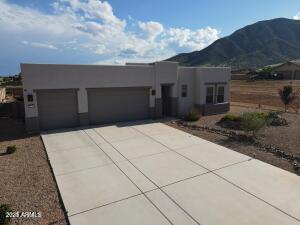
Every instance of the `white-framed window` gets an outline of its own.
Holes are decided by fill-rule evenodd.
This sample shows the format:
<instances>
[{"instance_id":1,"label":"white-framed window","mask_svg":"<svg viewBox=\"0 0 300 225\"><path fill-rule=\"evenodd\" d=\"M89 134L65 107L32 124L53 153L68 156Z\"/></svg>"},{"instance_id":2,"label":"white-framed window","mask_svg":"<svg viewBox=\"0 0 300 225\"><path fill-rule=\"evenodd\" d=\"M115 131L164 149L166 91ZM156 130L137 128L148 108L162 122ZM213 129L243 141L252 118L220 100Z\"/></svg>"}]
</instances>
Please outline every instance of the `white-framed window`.
<instances>
[{"instance_id":1,"label":"white-framed window","mask_svg":"<svg viewBox=\"0 0 300 225\"><path fill-rule=\"evenodd\" d=\"M181 97L185 98L186 96L187 98L188 92L188 86L186 85L182 85L181 88Z\"/></svg>"},{"instance_id":2,"label":"white-framed window","mask_svg":"<svg viewBox=\"0 0 300 225\"><path fill-rule=\"evenodd\" d=\"M223 86L217 86L217 88L216 99L217 103L223 103L225 98L224 96L225 94L225 87Z\"/></svg>"},{"instance_id":3,"label":"white-framed window","mask_svg":"<svg viewBox=\"0 0 300 225\"><path fill-rule=\"evenodd\" d=\"M214 102L214 87L212 86L207 86L206 89L206 104L213 104Z\"/></svg>"}]
</instances>

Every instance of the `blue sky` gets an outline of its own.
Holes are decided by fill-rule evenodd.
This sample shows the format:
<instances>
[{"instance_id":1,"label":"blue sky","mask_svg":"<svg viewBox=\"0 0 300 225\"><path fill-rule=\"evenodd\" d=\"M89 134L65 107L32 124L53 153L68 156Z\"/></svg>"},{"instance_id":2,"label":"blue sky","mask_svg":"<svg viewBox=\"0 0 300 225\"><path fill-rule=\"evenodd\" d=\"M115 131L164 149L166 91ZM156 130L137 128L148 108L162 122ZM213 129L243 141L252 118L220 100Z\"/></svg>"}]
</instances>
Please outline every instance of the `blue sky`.
<instances>
[{"instance_id":1,"label":"blue sky","mask_svg":"<svg viewBox=\"0 0 300 225\"><path fill-rule=\"evenodd\" d=\"M300 19L300 0L260 0L244 1L232 0L222 1L212 0L208 1L194 0L181 1L161 0L142 1L138 0L113 0L107 1L87 0L0 0L0 60L0 75L19 73L19 66L20 62L45 63L98 64L122 64L126 62L150 62L167 58L181 52L189 52L202 49L221 37L229 35L237 29L257 21L281 17L293 19Z\"/></svg>"}]
</instances>

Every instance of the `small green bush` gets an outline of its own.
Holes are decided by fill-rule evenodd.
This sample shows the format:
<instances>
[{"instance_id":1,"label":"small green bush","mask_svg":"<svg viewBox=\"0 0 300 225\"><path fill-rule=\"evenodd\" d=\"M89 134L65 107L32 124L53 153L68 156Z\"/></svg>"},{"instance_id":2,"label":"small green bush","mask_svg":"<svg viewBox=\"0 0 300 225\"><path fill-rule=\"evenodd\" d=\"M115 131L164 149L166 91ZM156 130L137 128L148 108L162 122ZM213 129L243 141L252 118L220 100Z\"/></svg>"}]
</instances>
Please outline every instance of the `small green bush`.
<instances>
[{"instance_id":1,"label":"small green bush","mask_svg":"<svg viewBox=\"0 0 300 225\"><path fill-rule=\"evenodd\" d=\"M200 116L201 116L198 110L196 109L194 109L192 110L186 114L183 118L185 121L195 121L199 120Z\"/></svg>"},{"instance_id":2,"label":"small green bush","mask_svg":"<svg viewBox=\"0 0 300 225\"><path fill-rule=\"evenodd\" d=\"M267 124L273 126L283 126L288 124L286 120L287 119L285 119L281 116L279 112L270 112L268 115L268 116L266 120Z\"/></svg>"},{"instance_id":3,"label":"small green bush","mask_svg":"<svg viewBox=\"0 0 300 225\"><path fill-rule=\"evenodd\" d=\"M236 122L240 121L240 117L234 114L230 113L226 114L221 120L221 122L232 121Z\"/></svg>"},{"instance_id":4,"label":"small green bush","mask_svg":"<svg viewBox=\"0 0 300 225\"><path fill-rule=\"evenodd\" d=\"M279 112L275 112L273 111L268 113L268 118L276 118L281 114Z\"/></svg>"},{"instance_id":5,"label":"small green bush","mask_svg":"<svg viewBox=\"0 0 300 225\"><path fill-rule=\"evenodd\" d=\"M5 204L1 204L0 207L0 225L7 225L9 224L11 219L10 217L6 217L7 213L12 211L10 207L9 206Z\"/></svg>"},{"instance_id":6,"label":"small green bush","mask_svg":"<svg viewBox=\"0 0 300 225\"><path fill-rule=\"evenodd\" d=\"M269 114L268 112L252 112L256 117L261 118L265 120L268 118Z\"/></svg>"},{"instance_id":7,"label":"small green bush","mask_svg":"<svg viewBox=\"0 0 300 225\"><path fill-rule=\"evenodd\" d=\"M262 129L266 127L266 117L265 113L249 112L244 112L246 113L242 113L240 117L241 119L241 127L247 134L251 134L254 136L256 136Z\"/></svg>"},{"instance_id":8,"label":"small green bush","mask_svg":"<svg viewBox=\"0 0 300 225\"><path fill-rule=\"evenodd\" d=\"M16 150L16 146L14 145L10 145L12 146L8 146L6 149L6 153L8 154L11 154L15 152Z\"/></svg>"},{"instance_id":9,"label":"small green bush","mask_svg":"<svg viewBox=\"0 0 300 225\"><path fill-rule=\"evenodd\" d=\"M261 130L267 126L283 126L288 124L286 120L283 118L279 112L245 112L239 116L231 113L225 115L217 124L221 126L222 127L230 129L241 129L245 131L245 132L249 134L251 133L255 136Z\"/></svg>"}]
</instances>

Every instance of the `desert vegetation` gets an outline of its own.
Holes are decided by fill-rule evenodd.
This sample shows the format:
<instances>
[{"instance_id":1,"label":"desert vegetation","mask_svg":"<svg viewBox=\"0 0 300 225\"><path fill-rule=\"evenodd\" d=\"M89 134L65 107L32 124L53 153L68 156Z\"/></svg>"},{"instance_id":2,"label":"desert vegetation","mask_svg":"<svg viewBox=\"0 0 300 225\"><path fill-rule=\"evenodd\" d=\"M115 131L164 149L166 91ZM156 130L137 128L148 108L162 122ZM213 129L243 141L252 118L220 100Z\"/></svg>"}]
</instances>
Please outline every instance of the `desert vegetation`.
<instances>
[{"instance_id":1,"label":"desert vegetation","mask_svg":"<svg viewBox=\"0 0 300 225\"><path fill-rule=\"evenodd\" d=\"M3 225L9 225L11 220L11 218L6 216L8 215L7 214L12 211L12 210L9 205L5 204L0 204L0 224Z\"/></svg>"},{"instance_id":2,"label":"desert vegetation","mask_svg":"<svg viewBox=\"0 0 300 225\"><path fill-rule=\"evenodd\" d=\"M291 85L287 85L283 87L278 91L278 92L282 102L284 104L285 108L285 112L287 111L287 107L293 103L296 99L297 97L297 93L293 91L293 86Z\"/></svg>"},{"instance_id":3,"label":"desert vegetation","mask_svg":"<svg viewBox=\"0 0 300 225\"><path fill-rule=\"evenodd\" d=\"M195 121L199 120L199 119L201 115L199 111L200 110L194 109L192 109L192 110L188 112L188 113L183 116L183 120L188 121Z\"/></svg>"},{"instance_id":4,"label":"desert vegetation","mask_svg":"<svg viewBox=\"0 0 300 225\"><path fill-rule=\"evenodd\" d=\"M265 128L268 126L282 126L287 125L287 121L281 116L279 112L244 112L239 115L238 115L231 113L227 114L218 121L217 124L224 128L234 129L243 131L248 135L255 137Z\"/></svg>"}]
</instances>

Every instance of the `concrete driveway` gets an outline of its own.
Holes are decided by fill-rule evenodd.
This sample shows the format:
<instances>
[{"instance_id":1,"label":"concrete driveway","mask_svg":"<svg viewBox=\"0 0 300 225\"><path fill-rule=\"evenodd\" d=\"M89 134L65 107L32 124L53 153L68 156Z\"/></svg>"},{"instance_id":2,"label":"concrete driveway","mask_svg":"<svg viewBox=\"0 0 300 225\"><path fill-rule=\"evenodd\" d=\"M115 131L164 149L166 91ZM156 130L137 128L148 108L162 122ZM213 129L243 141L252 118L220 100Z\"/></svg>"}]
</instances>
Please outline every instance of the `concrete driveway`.
<instances>
[{"instance_id":1,"label":"concrete driveway","mask_svg":"<svg viewBox=\"0 0 300 225\"><path fill-rule=\"evenodd\" d=\"M169 224L184 225L196 224L207 225L287 225L300 224L300 178L295 175L228 149L157 122L153 123L145 121L144 123L122 123L114 125L49 133L42 136L71 225L165 225Z\"/></svg>"}]
</instances>

